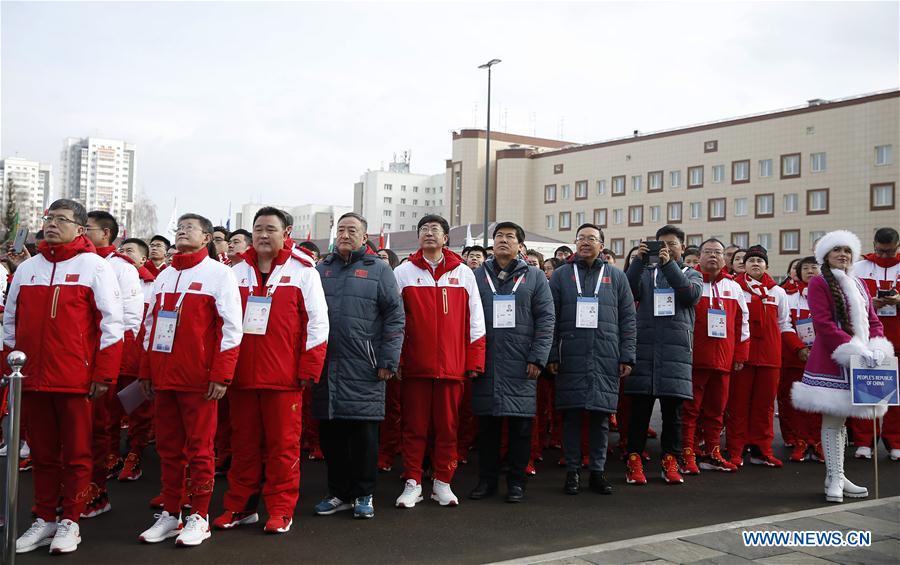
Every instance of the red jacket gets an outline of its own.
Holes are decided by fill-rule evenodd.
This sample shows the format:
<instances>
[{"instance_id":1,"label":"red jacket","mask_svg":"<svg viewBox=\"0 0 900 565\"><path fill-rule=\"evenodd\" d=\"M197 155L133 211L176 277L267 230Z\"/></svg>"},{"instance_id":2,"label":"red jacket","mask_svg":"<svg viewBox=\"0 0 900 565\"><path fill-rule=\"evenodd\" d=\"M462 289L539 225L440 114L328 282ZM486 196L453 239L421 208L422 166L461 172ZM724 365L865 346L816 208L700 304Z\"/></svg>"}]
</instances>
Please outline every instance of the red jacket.
<instances>
[{"instance_id":1,"label":"red jacket","mask_svg":"<svg viewBox=\"0 0 900 565\"><path fill-rule=\"evenodd\" d=\"M872 298L877 296L877 290L888 290L892 288L900 292L900 254L892 258L881 258L869 253L863 260L856 263L851 273L864 282ZM884 335L896 348L900 348L900 312L893 316L883 315L883 310L879 314L879 319L884 327Z\"/></svg>"},{"instance_id":2,"label":"red jacket","mask_svg":"<svg viewBox=\"0 0 900 565\"><path fill-rule=\"evenodd\" d=\"M264 297L273 286L271 307L265 335L244 334L235 372L234 388L245 389L299 390L301 380L318 381L324 364L329 330L328 312L320 277L311 258L301 252L283 248L273 262L266 286L262 285L256 250L250 247L243 255L243 261L232 267L238 282L244 312L250 295Z\"/></svg>"},{"instance_id":3,"label":"red jacket","mask_svg":"<svg viewBox=\"0 0 900 565\"><path fill-rule=\"evenodd\" d=\"M749 350L749 316L743 290L725 271L716 274L714 281L697 267L703 277L703 294L695 309L696 316L694 333L693 368L711 370L727 373L732 372L734 363L743 363L747 361ZM708 337L708 310L712 307L726 311L728 330L726 339Z\"/></svg>"},{"instance_id":4,"label":"red jacket","mask_svg":"<svg viewBox=\"0 0 900 565\"><path fill-rule=\"evenodd\" d=\"M20 349L29 357L23 371L28 376L23 382L23 390L86 394L92 381L114 385L119 373L123 340L122 304L115 275L109 263L94 253L95 248L85 236L79 236L73 242L52 246L43 241L39 247L39 254L22 263L16 271L8 293L4 321L4 350Z\"/></svg>"},{"instance_id":5,"label":"red jacket","mask_svg":"<svg viewBox=\"0 0 900 565\"><path fill-rule=\"evenodd\" d=\"M795 350L803 349L803 345L792 326L785 291L768 274L764 274L762 280L758 282L744 272L734 279L742 288L749 312L750 332L750 349L746 364L763 367L781 367L783 342L787 348Z\"/></svg>"},{"instance_id":6,"label":"red jacket","mask_svg":"<svg viewBox=\"0 0 900 565\"><path fill-rule=\"evenodd\" d=\"M433 272L420 250L411 256L409 261L399 266L394 272L403 298L406 318L405 335L401 356L402 377L407 378L436 378L463 379L467 371L484 372L485 354L485 325L483 309L475 277L471 269L464 264L460 256L445 248L442 261Z\"/></svg>"},{"instance_id":7,"label":"red jacket","mask_svg":"<svg viewBox=\"0 0 900 565\"><path fill-rule=\"evenodd\" d=\"M179 253L174 256L170 267L161 272L154 283L154 295L145 320L144 354L142 358L140 379L152 379L154 389L165 390L207 392L210 381L228 385L232 381L242 335L242 323L240 296L236 280L231 269L211 258L205 248L193 254ZM175 311L180 295L185 296L178 312L178 324L171 353L152 351L160 310Z\"/></svg>"},{"instance_id":8,"label":"red jacket","mask_svg":"<svg viewBox=\"0 0 900 565\"><path fill-rule=\"evenodd\" d=\"M162 271L168 267L168 264L164 262L161 266L157 268L155 264L149 259L144 263L143 267L147 269L154 277L154 278L158 276Z\"/></svg>"},{"instance_id":9,"label":"red jacket","mask_svg":"<svg viewBox=\"0 0 900 565\"><path fill-rule=\"evenodd\" d=\"M791 318L791 325L794 331L794 338L789 337L785 334L782 351L782 367L804 369L805 363L798 358L799 351L806 347L796 333L797 321L811 319L807 298L807 284L790 280L782 284L786 294L787 304Z\"/></svg>"},{"instance_id":10,"label":"red jacket","mask_svg":"<svg viewBox=\"0 0 900 565\"><path fill-rule=\"evenodd\" d=\"M122 359L120 367L120 375L136 377L139 373L139 363L141 351L140 344L137 340L144 314L144 295L136 267L128 256L118 253L114 245L96 249L97 254L107 260L115 273L122 300L124 334Z\"/></svg>"}]
</instances>

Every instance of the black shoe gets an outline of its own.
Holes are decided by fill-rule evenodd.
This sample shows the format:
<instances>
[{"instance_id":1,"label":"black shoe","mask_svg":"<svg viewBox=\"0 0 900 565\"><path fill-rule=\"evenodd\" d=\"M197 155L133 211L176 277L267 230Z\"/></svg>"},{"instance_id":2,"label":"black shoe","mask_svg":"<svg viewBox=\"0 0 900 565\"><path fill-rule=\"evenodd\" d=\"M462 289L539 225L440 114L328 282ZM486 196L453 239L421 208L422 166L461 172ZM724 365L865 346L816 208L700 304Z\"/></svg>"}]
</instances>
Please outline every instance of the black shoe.
<instances>
[{"instance_id":1,"label":"black shoe","mask_svg":"<svg viewBox=\"0 0 900 565\"><path fill-rule=\"evenodd\" d=\"M578 471L567 471L565 483L564 488L565 493L571 495L577 495L580 491L580 475Z\"/></svg>"},{"instance_id":2,"label":"black shoe","mask_svg":"<svg viewBox=\"0 0 900 565\"><path fill-rule=\"evenodd\" d=\"M519 485L509 485L507 491L506 502L511 503L518 503L523 501L525 492L524 487Z\"/></svg>"},{"instance_id":3,"label":"black shoe","mask_svg":"<svg viewBox=\"0 0 900 565\"><path fill-rule=\"evenodd\" d=\"M486 481L479 481L478 485L469 493L469 498L473 500L480 500L494 495L497 491L497 486L493 485Z\"/></svg>"},{"instance_id":4,"label":"black shoe","mask_svg":"<svg viewBox=\"0 0 900 565\"><path fill-rule=\"evenodd\" d=\"M611 495L613 491L612 485L606 478L604 472L592 472L590 475L589 484L591 489L600 494Z\"/></svg>"}]
</instances>

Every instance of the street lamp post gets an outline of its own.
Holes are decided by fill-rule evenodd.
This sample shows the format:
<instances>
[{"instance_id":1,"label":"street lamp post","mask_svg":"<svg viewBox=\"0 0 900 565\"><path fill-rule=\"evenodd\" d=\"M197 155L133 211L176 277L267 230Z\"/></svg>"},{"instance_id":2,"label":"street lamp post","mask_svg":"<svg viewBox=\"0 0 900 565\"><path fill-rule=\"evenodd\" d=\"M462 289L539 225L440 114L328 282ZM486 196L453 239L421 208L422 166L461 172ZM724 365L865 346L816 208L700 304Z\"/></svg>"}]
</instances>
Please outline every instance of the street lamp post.
<instances>
[{"instance_id":1,"label":"street lamp post","mask_svg":"<svg viewBox=\"0 0 900 565\"><path fill-rule=\"evenodd\" d=\"M485 184L484 191L483 239L483 247L488 248L489 196L490 162L490 127L491 69L492 66L501 62L499 59L493 59L478 67L480 69L487 69L488 73L487 106L486 148Z\"/></svg>"}]
</instances>

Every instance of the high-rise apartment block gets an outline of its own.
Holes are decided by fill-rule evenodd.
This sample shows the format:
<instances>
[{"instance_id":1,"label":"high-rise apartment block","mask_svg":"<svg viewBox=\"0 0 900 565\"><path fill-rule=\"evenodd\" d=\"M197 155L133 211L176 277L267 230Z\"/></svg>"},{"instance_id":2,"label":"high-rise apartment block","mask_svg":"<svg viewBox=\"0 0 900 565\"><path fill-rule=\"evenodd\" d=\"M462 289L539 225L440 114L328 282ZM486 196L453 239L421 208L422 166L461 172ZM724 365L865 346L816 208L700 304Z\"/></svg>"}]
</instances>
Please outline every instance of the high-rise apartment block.
<instances>
[{"instance_id":1,"label":"high-rise apartment block","mask_svg":"<svg viewBox=\"0 0 900 565\"><path fill-rule=\"evenodd\" d=\"M106 210L118 219L121 227L130 230L136 191L136 148L133 144L120 140L93 137L81 138L70 137L65 139L60 158L61 192L62 197L73 199L83 203L88 210Z\"/></svg>"},{"instance_id":2,"label":"high-rise apartment block","mask_svg":"<svg viewBox=\"0 0 900 565\"><path fill-rule=\"evenodd\" d=\"M51 165L17 157L8 157L0 162L0 178L2 178L2 189L0 189L0 202L4 211L6 210L8 195L8 185L11 180L13 184L13 195L20 222L25 222L31 231L37 231L42 227L40 218L52 197L52 172ZM7 229L15 229L15 226L7 226Z\"/></svg>"}]
</instances>

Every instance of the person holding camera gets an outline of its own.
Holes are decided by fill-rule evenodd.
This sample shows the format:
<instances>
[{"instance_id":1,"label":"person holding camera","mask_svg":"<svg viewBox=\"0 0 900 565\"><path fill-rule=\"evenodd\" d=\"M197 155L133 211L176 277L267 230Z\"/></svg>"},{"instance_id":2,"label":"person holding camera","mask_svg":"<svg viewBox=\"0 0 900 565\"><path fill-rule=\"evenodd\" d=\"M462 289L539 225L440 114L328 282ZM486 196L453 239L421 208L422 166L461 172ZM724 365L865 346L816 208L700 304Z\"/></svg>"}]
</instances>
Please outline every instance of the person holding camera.
<instances>
[{"instance_id":1,"label":"person holding camera","mask_svg":"<svg viewBox=\"0 0 900 565\"><path fill-rule=\"evenodd\" d=\"M700 273L681 264L685 233L673 225L665 225L657 231L656 240L641 243L638 249L639 260L631 261L626 275L637 304L637 351L635 369L624 381L624 391L631 399L626 467L626 483L639 485L646 484L641 455L645 447L647 430L655 401L659 398L663 419L661 442L662 452L662 479L669 484L682 484L677 457L681 452L681 405L683 400L692 398L692 357L695 308L702 295L703 281Z\"/></svg>"}]
</instances>

